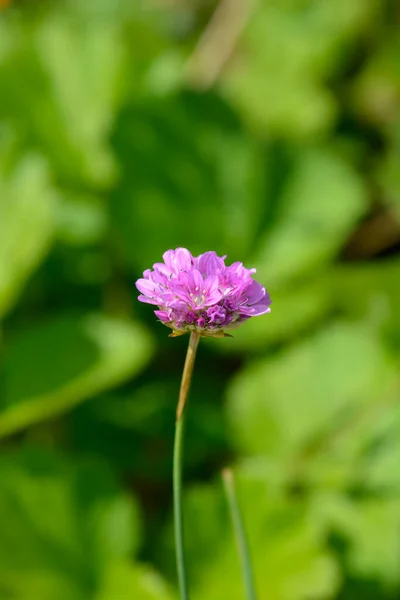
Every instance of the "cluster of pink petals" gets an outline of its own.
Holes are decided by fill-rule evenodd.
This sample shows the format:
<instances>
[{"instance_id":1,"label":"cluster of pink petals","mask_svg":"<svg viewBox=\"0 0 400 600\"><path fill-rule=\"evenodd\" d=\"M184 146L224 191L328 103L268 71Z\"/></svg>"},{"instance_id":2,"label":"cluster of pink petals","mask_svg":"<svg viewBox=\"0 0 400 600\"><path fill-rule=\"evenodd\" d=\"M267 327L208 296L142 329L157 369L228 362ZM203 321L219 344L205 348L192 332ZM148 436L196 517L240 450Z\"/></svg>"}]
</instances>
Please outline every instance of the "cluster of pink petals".
<instances>
[{"instance_id":1,"label":"cluster of pink petals","mask_svg":"<svg viewBox=\"0 0 400 600\"><path fill-rule=\"evenodd\" d=\"M174 250L169 250L163 254L164 262L154 264L152 270L148 269L135 284L140 293L138 300L158 306L154 312L161 322L173 329L176 335L195 330L202 335L223 336L225 330L236 327L251 317L270 312L270 298L264 287L251 278L256 269L246 269L240 261L226 267L224 257L219 257L213 250L195 257L185 248L178 248Z\"/></svg>"}]
</instances>

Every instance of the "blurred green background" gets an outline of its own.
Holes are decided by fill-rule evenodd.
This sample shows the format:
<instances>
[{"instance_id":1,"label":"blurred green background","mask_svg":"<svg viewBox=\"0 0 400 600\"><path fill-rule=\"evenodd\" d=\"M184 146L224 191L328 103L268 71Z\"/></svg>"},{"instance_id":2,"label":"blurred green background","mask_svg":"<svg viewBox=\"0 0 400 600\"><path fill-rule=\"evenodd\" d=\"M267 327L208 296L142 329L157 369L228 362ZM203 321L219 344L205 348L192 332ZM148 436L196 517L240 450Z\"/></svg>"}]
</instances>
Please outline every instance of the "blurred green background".
<instances>
[{"instance_id":1,"label":"blurred green background","mask_svg":"<svg viewBox=\"0 0 400 600\"><path fill-rule=\"evenodd\" d=\"M201 341L188 415L185 458L187 546L193 600L241 600L243 596L237 559L220 482L221 467L235 465L261 600L396 600L400 594L400 67L400 10L396 0L141 0L2 0L0 18L0 316L1 320L0 421L0 600L176 600L171 507L171 464L175 407L187 338L170 339L149 306L137 303L134 281L168 249L185 245L195 254L212 249L257 270L257 278L271 291L273 313L250 321L230 339Z\"/></svg>"}]
</instances>

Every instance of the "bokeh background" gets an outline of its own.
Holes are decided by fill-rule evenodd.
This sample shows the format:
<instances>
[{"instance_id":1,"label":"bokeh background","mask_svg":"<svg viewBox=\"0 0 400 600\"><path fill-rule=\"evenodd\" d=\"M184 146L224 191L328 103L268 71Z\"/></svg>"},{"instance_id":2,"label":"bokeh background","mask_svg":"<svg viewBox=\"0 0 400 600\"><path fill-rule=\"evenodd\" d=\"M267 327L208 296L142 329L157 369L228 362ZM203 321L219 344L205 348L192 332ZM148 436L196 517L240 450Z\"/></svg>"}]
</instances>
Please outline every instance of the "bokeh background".
<instances>
[{"instance_id":1,"label":"bokeh background","mask_svg":"<svg viewBox=\"0 0 400 600\"><path fill-rule=\"evenodd\" d=\"M201 341L188 415L185 459L187 546L193 600L242 600L239 569L220 480L221 468L234 464L249 536L260 600L396 600L400 594L400 417L399 394L400 322L400 10L396 0L63 0L2 1L0 17L0 313L1 319L0 424L0 600L176 600L171 507L171 465L175 403L188 338L168 339L168 330L156 321L150 306L137 303L134 281L168 249L185 245L195 254L211 249L254 268L273 298L273 313L250 321L230 339Z\"/></svg>"}]
</instances>

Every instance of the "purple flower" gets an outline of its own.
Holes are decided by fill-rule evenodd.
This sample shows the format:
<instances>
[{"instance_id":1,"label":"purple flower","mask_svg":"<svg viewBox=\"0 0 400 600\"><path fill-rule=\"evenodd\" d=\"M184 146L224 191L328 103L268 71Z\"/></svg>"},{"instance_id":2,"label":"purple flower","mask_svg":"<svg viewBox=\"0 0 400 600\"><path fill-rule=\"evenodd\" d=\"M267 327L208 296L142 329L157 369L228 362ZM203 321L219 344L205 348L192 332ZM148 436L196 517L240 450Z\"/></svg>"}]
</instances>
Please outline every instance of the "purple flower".
<instances>
[{"instance_id":1,"label":"purple flower","mask_svg":"<svg viewBox=\"0 0 400 600\"><path fill-rule=\"evenodd\" d=\"M172 335L179 335L195 330L202 335L222 337L225 330L235 328L251 317L270 312L271 300L264 287L252 278L255 269L246 269L240 261L226 267L224 257L218 257L214 251L209 251L194 258L187 249L179 248L175 250L169 250L163 254L164 262L154 264L152 270L148 269L144 272L143 277L135 283L140 293L138 300L158 306L154 312L161 322L175 331Z\"/></svg>"}]
</instances>

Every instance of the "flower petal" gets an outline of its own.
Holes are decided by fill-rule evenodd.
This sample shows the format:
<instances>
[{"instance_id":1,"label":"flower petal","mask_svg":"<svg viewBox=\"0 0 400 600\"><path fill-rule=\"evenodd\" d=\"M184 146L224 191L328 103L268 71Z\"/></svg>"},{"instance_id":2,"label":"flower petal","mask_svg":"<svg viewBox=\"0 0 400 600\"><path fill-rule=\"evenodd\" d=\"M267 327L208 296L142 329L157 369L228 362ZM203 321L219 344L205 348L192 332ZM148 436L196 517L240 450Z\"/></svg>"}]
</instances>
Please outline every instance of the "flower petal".
<instances>
[{"instance_id":1,"label":"flower petal","mask_svg":"<svg viewBox=\"0 0 400 600\"><path fill-rule=\"evenodd\" d=\"M143 277L136 282L136 286L140 293L139 301L159 306L154 312L160 321L172 328L183 332L195 330L204 335L214 336L227 328L237 327L249 318L270 312L271 300L264 287L251 278L256 269L248 269L240 262L236 262L229 266L225 265L225 257L220 257L213 251L206 252L194 258L189 250L180 247L165 252L163 256L164 262L155 263L152 269L144 270Z\"/></svg>"}]
</instances>

